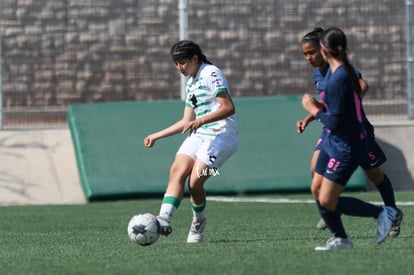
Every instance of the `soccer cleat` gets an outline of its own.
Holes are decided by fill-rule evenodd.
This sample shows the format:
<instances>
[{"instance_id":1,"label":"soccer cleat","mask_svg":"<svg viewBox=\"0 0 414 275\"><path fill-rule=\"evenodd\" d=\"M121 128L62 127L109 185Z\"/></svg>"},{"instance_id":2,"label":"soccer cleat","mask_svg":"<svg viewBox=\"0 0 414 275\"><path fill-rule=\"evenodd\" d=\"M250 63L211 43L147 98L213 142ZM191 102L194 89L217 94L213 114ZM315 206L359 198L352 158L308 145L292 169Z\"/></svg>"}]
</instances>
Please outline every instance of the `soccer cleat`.
<instances>
[{"instance_id":1,"label":"soccer cleat","mask_svg":"<svg viewBox=\"0 0 414 275\"><path fill-rule=\"evenodd\" d=\"M203 241L204 234L204 230L206 225L206 218L204 218L200 221L196 221L198 220L193 219L189 233L187 239L187 243L198 243Z\"/></svg>"},{"instance_id":2,"label":"soccer cleat","mask_svg":"<svg viewBox=\"0 0 414 275\"><path fill-rule=\"evenodd\" d=\"M318 251L341 250L344 249L352 249L353 247L353 243L351 239L349 238L331 237L327 242L325 245L323 245L315 247L315 250Z\"/></svg>"},{"instance_id":3,"label":"soccer cleat","mask_svg":"<svg viewBox=\"0 0 414 275\"><path fill-rule=\"evenodd\" d=\"M323 218L321 218L318 222L316 226L317 229L324 230L328 228L326 223L325 222Z\"/></svg>"},{"instance_id":4,"label":"soccer cleat","mask_svg":"<svg viewBox=\"0 0 414 275\"><path fill-rule=\"evenodd\" d=\"M389 236L393 237L397 237L400 233L400 227L403 217L404 216L402 211L398 208L395 208L397 212L395 216L395 217L392 222L392 226L391 230L389 234Z\"/></svg>"},{"instance_id":5,"label":"soccer cleat","mask_svg":"<svg viewBox=\"0 0 414 275\"><path fill-rule=\"evenodd\" d=\"M166 236L167 236L172 233L172 228L169 221L166 219L160 216L158 216L156 217L160 225L160 234Z\"/></svg>"},{"instance_id":6,"label":"soccer cleat","mask_svg":"<svg viewBox=\"0 0 414 275\"><path fill-rule=\"evenodd\" d=\"M397 212L393 207L385 206L384 205L383 210L380 214L377 219L377 236L376 240L378 244L382 243L388 236L392 228L392 224Z\"/></svg>"}]
</instances>

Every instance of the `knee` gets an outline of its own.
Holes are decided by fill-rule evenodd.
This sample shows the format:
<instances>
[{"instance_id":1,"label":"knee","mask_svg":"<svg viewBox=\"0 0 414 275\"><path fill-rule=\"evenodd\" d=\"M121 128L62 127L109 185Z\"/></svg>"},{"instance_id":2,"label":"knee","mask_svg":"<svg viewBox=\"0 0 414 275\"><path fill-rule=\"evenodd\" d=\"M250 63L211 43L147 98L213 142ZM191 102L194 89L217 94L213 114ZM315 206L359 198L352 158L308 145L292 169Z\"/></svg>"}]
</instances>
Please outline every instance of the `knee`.
<instances>
[{"instance_id":1,"label":"knee","mask_svg":"<svg viewBox=\"0 0 414 275\"><path fill-rule=\"evenodd\" d=\"M315 200L319 200L320 191L321 185L321 183L314 178L311 185L311 192Z\"/></svg>"},{"instance_id":2,"label":"knee","mask_svg":"<svg viewBox=\"0 0 414 275\"><path fill-rule=\"evenodd\" d=\"M319 194L319 188L315 187L315 185L311 185L311 188L310 188L312 196L313 196L315 200L318 200Z\"/></svg>"},{"instance_id":3,"label":"knee","mask_svg":"<svg viewBox=\"0 0 414 275\"><path fill-rule=\"evenodd\" d=\"M337 203L333 200L329 198L325 198L323 197L318 199L320 205L324 208L330 211L334 212L336 209L336 207Z\"/></svg>"}]
</instances>

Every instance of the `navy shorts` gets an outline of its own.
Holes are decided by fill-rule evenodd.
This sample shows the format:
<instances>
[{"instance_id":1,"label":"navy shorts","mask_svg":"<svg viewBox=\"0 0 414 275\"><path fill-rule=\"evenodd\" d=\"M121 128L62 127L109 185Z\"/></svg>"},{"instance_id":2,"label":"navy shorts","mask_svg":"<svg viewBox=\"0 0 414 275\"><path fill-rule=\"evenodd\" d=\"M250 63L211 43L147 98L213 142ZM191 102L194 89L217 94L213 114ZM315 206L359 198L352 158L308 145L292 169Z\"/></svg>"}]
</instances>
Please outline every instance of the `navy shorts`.
<instances>
[{"instance_id":1,"label":"navy shorts","mask_svg":"<svg viewBox=\"0 0 414 275\"><path fill-rule=\"evenodd\" d=\"M315 172L322 175L326 178L343 186L345 186L348 181L359 165L361 157L360 153L362 148L364 148L362 144L354 147L353 148L336 143L335 138L326 138L321 145L321 149L318 158L315 169Z\"/></svg>"},{"instance_id":2,"label":"navy shorts","mask_svg":"<svg viewBox=\"0 0 414 275\"><path fill-rule=\"evenodd\" d=\"M361 161L359 165L360 165L362 169L367 170L378 167L385 163L386 161L386 157L384 153L380 147L375 140L375 137L368 137L366 141L366 152L362 157Z\"/></svg>"},{"instance_id":3,"label":"navy shorts","mask_svg":"<svg viewBox=\"0 0 414 275\"><path fill-rule=\"evenodd\" d=\"M320 150L321 150L321 145L327 134L327 132L326 128L323 128L321 135L317 141L314 149L315 151Z\"/></svg>"}]
</instances>

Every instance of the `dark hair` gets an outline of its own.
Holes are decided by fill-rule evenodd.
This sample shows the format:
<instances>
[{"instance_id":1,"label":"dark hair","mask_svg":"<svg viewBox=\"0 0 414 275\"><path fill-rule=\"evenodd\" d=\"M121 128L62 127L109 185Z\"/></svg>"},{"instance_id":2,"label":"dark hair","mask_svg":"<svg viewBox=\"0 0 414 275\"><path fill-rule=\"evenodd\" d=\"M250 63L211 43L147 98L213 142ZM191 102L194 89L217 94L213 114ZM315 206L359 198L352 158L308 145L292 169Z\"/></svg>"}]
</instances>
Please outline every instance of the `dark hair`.
<instances>
[{"instance_id":1,"label":"dark hair","mask_svg":"<svg viewBox=\"0 0 414 275\"><path fill-rule=\"evenodd\" d=\"M359 79L353 67L349 61L347 55L348 48L347 47L347 39L345 34L340 28L332 27L327 29L321 34L320 41L321 45L326 48L329 52L331 56L342 61L349 76L352 84L353 89L359 94L361 94L361 88L359 83Z\"/></svg>"},{"instance_id":2,"label":"dark hair","mask_svg":"<svg viewBox=\"0 0 414 275\"><path fill-rule=\"evenodd\" d=\"M191 58L195 55L197 55L199 59L202 63L212 64L206 57L202 52L201 48L197 44L192 41L188 40L181 40L173 45L170 51L171 56L173 61L175 62L186 59L190 59Z\"/></svg>"},{"instance_id":3,"label":"dark hair","mask_svg":"<svg viewBox=\"0 0 414 275\"><path fill-rule=\"evenodd\" d=\"M303 43L313 42L311 43L317 43L319 47L319 42L321 33L325 30L321 29L323 28L317 27L310 32L304 35L301 41L301 45Z\"/></svg>"}]
</instances>

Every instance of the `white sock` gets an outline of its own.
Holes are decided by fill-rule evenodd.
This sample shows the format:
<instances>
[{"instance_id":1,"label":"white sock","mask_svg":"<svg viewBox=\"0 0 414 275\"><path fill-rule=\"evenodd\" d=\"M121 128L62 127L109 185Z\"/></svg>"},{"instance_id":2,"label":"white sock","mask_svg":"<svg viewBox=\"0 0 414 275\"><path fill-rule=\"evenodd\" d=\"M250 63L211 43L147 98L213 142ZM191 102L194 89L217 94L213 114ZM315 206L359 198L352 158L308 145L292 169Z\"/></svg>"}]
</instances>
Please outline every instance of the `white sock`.
<instances>
[{"instance_id":1,"label":"white sock","mask_svg":"<svg viewBox=\"0 0 414 275\"><path fill-rule=\"evenodd\" d=\"M160 208L159 215L161 217L169 221L174 213L178 207L180 203L180 199L176 198L178 197L167 195L169 194L165 194Z\"/></svg>"},{"instance_id":2,"label":"white sock","mask_svg":"<svg viewBox=\"0 0 414 275\"><path fill-rule=\"evenodd\" d=\"M192 204L193 219L197 221L201 221L205 216L205 210L204 212L205 207L205 203L198 205Z\"/></svg>"},{"instance_id":3,"label":"white sock","mask_svg":"<svg viewBox=\"0 0 414 275\"><path fill-rule=\"evenodd\" d=\"M176 209L177 208L173 205L168 203L162 203L160 209L159 216L168 221L170 221L170 220Z\"/></svg>"}]
</instances>

